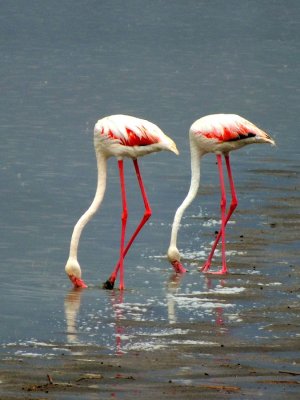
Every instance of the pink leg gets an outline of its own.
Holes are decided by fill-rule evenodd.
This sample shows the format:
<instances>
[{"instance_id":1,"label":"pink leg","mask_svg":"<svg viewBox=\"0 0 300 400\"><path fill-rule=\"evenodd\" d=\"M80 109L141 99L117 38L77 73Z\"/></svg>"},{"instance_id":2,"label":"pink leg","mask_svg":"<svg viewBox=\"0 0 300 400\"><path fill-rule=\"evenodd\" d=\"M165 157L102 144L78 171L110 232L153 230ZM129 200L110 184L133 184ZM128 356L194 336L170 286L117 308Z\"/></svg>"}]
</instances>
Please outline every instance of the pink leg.
<instances>
[{"instance_id":1,"label":"pink leg","mask_svg":"<svg viewBox=\"0 0 300 400\"><path fill-rule=\"evenodd\" d=\"M222 157L221 155L217 155L218 165L220 178L221 196L221 201L220 205L221 211L221 227L222 249L222 268L220 272L222 274L226 273L227 272L226 259L226 234L225 230L226 224L226 195L224 179L222 164Z\"/></svg>"},{"instance_id":2,"label":"pink leg","mask_svg":"<svg viewBox=\"0 0 300 400\"><path fill-rule=\"evenodd\" d=\"M237 199L232 176L230 164L229 155L225 156L226 165L230 184L232 200L230 206L229 211L225 217L226 205L226 196L224 178L222 164L222 160L221 155L217 155L217 159L220 178L221 194L221 214L222 216L221 229L217 236L207 261L201 269L202 271L206 272L209 270L214 252L219 241L222 236L222 270L218 273L223 274L227 273L225 249L226 245L225 238L225 233L226 225L232 214L237 205Z\"/></svg>"},{"instance_id":3,"label":"pink leg","mask_svg":"<svg viewBox=\"0 0 300 400\"><path fill-rule=\"evenodd\" d=\"M121 218L122 224L121 232L120 249L120 257L119 261L120 271L120 284L119 286L120 290L124 290L124 269L123 265L124 261L124 247L126 230L126 226L128 214L127 208L126 193L125 186L124 171L123 160L119 160L118 162L120 177L121 192L122 202L122 209L123 209Z\"/></svg>"},{"instance_id":4,"label":"pink leg","mask_svg":"<svg viewBox=\"0 0 300 400\"><path fill-rule=\"evenodd\" d=\"M231 194L231 202L229 210L225 220L225 226L226 226L232 214L236 208L238 204L238 201L234 185L231 168L230 162L229 155L225 155L227 156L224 156L226 163L227 171L229 179ZM207 272L209 270L214 253L214 252L221 237L222 230L220 230L210 252L208 259L204 265L201 269L201 271Z\"/></svg>"},{"instance_id":5,"label":"pink leg","mask_svg":"<svg viewBox=\"0 0 300 400\"><path fill-rule=\"evenodd\" d=\"M225 227L231 216L238 204L238 201L234 185L231 169L229 155L226 155L225 158L228 176L229 178L230 187L231 191L231 198L232 196L230 207L228 211L228 213L225 220ZM220 240L222 231L220 230L218 234L212 247L212 249L209 255L208 259L201 269L201 271L207 272L209 270L215 250L219 241Z\"/></svg>"},{"instance_id":6,"label":"pink leg","mask_svg":"<svg viewBox=\"0 0 300 400\"><path fill-rule=\"evenodd\" d=\"M143 182L140 172L138 163L136 159L133 161L136 174L140 188L145 208L145 212L138 226L131 237L126 246L123 253L123 260L126 255L136 237L152 214L152 213ZM116 279L118 272L120 268L120 263L121 259L120 259L109 279L104 283L104 288L109 289L113 289L114 283Z\"/></svg>"}]
</instances>

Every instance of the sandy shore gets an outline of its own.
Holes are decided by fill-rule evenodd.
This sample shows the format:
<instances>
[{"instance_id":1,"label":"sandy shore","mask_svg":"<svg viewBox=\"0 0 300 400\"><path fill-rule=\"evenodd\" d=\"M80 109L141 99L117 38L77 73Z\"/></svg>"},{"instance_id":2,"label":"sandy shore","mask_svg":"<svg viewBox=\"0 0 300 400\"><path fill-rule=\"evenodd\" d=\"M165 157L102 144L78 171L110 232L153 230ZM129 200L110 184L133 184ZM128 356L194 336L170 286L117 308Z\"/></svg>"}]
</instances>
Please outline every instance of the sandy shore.
<instances>
[{"instance_id":1,"label":"sandy shore","mask_svg":"<svg viewBox=\"0 0 300 400\"><path fill-rule=\"evenodd\" d=\"M295 366L300 360L296 359L289 365L288 358L299 344L293 341L286 342L284 346L278 345L274 339L274 345L257 348L221 345L213 350L201 348L201 354L197 349L187 346L179 351L136 352L120 356L92 356L93 348L88 355L63 355L55 360L46 360L25 359L7 361L1 364L1 399L69 399L76 398L89 399L99 398L104 399L115 398L130 399L134 398L153 399L190 399L203 398L207 399L248 398L265 398L269 396L273 399L298 399L300 391L300 370L296 371Z\"/></svg>"}]
</instances>

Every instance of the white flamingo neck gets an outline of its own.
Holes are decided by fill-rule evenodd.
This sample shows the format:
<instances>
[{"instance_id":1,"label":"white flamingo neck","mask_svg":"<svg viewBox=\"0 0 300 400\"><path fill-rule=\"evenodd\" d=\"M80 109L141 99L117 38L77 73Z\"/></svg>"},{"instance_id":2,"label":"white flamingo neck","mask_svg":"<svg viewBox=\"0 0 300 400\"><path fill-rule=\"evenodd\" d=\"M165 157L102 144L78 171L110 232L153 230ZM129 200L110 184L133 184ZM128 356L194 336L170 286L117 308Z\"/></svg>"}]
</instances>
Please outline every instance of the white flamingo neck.
<instances>
[{"instance_id":1,"label":"white flamingo neck","mask_svg":"<svg viewBox=\"0 0 300 400\"><path fill-rule=\"evenodd\" d=\"M199 188L200 182L200 161L202 156L193 139L191 137L190 141L191 161L191 180L190 187L188 193L186 197L182 203L178 208L175 215L172 227L171 238L169 247L168 252L168 257L171 262L180 260L180 256L179 252L177 248L177 237L180 224L183 214L186 209L191 203L197 194Z\"/></svg>"},{"instance_id":2,"label":"white flamingo neck","mask_svg":"<svg viewBox=\"0 0 300 400\"><path fill-rule=\"evenodd\" d=\"M80 238L82 231L85 226L95 214L99 208L103 199L106 187L107 165L107 157L100 153L96 151L97 167L98 174L97 181L97 187L94 199L90 206L87 210L80 218L76 224L74 228L73 233L71 238L69 259L70 258L77 260L78 246Z\"/></svg>"}]
</instances>

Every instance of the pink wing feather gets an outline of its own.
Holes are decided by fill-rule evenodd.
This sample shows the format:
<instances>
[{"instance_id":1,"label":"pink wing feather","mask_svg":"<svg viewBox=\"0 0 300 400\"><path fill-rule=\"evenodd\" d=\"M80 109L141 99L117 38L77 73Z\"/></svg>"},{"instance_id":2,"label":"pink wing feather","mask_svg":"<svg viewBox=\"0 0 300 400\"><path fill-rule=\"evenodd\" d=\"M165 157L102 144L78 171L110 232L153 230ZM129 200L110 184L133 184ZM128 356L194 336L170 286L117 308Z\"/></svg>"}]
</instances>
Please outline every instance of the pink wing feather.
<instances>
[{"instance_id":1,"label":"pink wing feather","mask_svg":"<svg viewBox=\"0 0 300 400\"><path fill-rule=\"evenodd\" d=\"M199 127L199 131L197 133L209 139L213 139L219 142L235 141L255 136L261 132L257 127L248 121L238 116L232 115L219 115L217 119L212 119L213 116L203 117L203 123Z\"/></svg>"},{"instance_id":2,"label":"pink wing feather","mask_svg":"<svg viewBox=\"0 0 300 400\"><path fill-rule=\"evenodd\" d=\"M160 139L158 129L155 125L147 121L138 119L138 118L127 116L114 116L106 118L102 121L102 126L99 132L100 136L104 136L109 139L112 139L116 141L121 145L126 146L145 146L160 142Z\"/></svg>"},{"instance_id":3,"label":"pink wing feather","mask_svg":"<svg viewBox=\"0 0 300 400\"><path fill-rule=\"evenodd\" d=\"M125 146L144 146L153 144L159 142L158 138L154 136L149 132L142 126L140 127L139 128L139 132L135 131L128 127L125 127L127 135L119 136L114 134L114 132L110 130L108 134L108 136L119 141L119 143Z\"/></svg>"}]
</instances>

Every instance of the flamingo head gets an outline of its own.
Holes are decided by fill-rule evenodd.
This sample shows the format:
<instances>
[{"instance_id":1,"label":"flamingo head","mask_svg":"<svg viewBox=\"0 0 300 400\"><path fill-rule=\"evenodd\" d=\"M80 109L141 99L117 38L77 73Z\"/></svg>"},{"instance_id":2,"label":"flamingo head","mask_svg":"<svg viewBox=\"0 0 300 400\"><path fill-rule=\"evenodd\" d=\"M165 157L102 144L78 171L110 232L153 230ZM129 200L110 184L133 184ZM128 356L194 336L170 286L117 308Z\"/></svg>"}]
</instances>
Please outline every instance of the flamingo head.
<instances>
[{"instance_id":1,"label":"flamingo head","mask_svg":"<svg viewBox=\"0 0 300 400\"><path fill-rule=\"evenodd\" d=\"M188 271L183 267L183 266L180 261L181 257L179 251L176 246L170 246L167 253L168 259L172 265L176 273L184 273Z\"/></svg>"},{"instance_id":2,"label":"flamingo head","mask_svg":"<svg viewBox=\"0 0 300 400\"><path fill-rule=\"evenodd\" d=\"M65 270L69 278L73 284L75 288L86 288L87 286L83 280L81 278L81 269L77 259L70 257L67 262L65 268Z\"/></svg>"}]
</instances>

